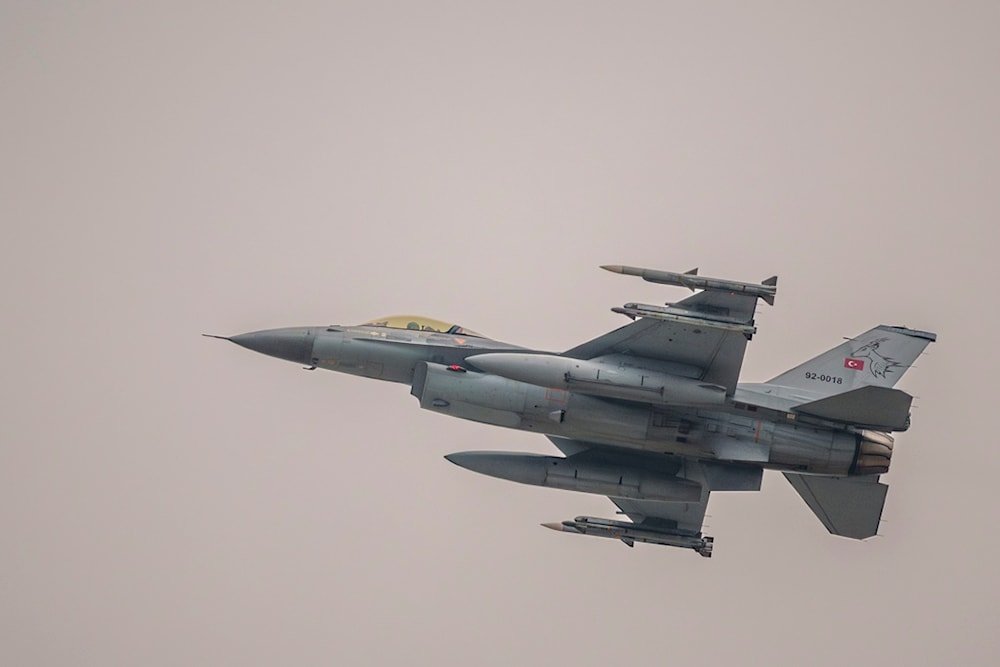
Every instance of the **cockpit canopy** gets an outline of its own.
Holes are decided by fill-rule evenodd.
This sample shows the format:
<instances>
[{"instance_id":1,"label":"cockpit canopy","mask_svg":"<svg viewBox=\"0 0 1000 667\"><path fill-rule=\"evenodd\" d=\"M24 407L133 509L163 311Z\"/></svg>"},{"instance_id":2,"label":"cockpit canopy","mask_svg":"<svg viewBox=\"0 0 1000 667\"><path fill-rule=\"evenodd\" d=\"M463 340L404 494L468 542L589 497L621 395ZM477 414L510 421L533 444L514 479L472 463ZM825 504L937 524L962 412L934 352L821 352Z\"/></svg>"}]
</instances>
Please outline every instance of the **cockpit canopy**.
<instances>
[{"instance_id":1,"label":"cockpit canopy","mask_svg":"<svg viewBox=\"0 0 1000 667\"><path fill-rule=\"evenodd\" d=\"M424 331L468 336L483 337L478 333L457 325L426 317L407 315L397 315L379 318L366 322L362 326L384 327L396 329L404 329L418 331Z\"/></svg>"}]
</instances>

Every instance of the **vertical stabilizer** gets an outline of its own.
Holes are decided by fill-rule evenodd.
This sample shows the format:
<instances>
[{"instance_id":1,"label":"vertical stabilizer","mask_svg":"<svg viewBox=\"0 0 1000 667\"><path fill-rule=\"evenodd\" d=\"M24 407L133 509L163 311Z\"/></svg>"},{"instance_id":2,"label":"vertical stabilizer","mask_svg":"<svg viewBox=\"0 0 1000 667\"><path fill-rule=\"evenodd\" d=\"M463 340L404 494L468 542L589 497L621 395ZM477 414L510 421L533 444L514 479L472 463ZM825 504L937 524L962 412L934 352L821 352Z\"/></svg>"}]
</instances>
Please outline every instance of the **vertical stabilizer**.
<instances>
[{"instance_id":1,"label":"vertical stabilizer","mask_svg":"<svg viewBox=\"0 0 1000 667\"><path fill-rule=\"evenodd\" d=\"M820 396L830 396L866 386L889 388L896 384L930 342L936 341L936 334L895 326L880 325L770 380L768 384L803 389Z\"/></svg>"}]
</instances>

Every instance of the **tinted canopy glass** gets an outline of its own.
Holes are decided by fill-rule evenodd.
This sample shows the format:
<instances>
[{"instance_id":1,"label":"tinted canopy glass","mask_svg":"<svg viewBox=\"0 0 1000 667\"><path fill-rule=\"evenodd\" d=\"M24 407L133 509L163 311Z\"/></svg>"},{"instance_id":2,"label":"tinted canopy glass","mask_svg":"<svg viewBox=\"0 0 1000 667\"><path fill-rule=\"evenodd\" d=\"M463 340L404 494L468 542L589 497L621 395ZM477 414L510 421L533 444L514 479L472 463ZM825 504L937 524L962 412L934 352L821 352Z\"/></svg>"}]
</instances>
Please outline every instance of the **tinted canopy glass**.
<instances>
[{"instance_id":1,"label":"tinted canopy glass","mask_svg":"<svg viewBox=\"0 0 1000 667\"><path fill-rule=\"evenodd\" d=\"M375 319L364 323L363 326L385 327L390 328L453 334L473 336L480 336L482 335L458 325L422 316L402 315L394 315Z\"/></svg>"}]
</instances>

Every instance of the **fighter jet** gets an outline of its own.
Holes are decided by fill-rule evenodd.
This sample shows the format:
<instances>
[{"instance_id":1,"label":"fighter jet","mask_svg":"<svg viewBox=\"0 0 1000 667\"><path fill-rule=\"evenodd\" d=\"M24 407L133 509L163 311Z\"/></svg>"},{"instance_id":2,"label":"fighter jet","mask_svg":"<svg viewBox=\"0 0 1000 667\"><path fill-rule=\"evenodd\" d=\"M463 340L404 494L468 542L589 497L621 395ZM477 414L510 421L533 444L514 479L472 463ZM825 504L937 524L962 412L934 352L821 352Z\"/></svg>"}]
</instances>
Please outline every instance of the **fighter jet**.
<instances>
[{"instance_id":1,"label":"fighter jet","mask_svg":"<svg viewBox=\"0 0 1000 667\"><path fill-rule=\"evenodd\" d=\"M583 516L541 525L564 533L617 539L630 547L636 542L687 548L710 558L715 540L701 531L711 492L759 491L764 469L781 471L830 533L861 540L876 535L888 487L879 478L889 470L896 432L909 428L912 396L893 387L937 334L901 326L879 325L763 383L738 382L746 346L756 332L755 311L759 300L773 306L778 278L749 283L698 276L697 270L679 273L615 265L602 269L660 284L685 287L696 293L665 306L634 303L611 309L633 322L559 354L500 342L455 324L414 316L383 317L363 324L281 328L221 337L253 351L304 365L408 385L422 408L445 415L545 435L562 456L488 451L457 452L445 458L464 469L516 482L607 496L629 520Z\"/></svg>"}]
</instances>

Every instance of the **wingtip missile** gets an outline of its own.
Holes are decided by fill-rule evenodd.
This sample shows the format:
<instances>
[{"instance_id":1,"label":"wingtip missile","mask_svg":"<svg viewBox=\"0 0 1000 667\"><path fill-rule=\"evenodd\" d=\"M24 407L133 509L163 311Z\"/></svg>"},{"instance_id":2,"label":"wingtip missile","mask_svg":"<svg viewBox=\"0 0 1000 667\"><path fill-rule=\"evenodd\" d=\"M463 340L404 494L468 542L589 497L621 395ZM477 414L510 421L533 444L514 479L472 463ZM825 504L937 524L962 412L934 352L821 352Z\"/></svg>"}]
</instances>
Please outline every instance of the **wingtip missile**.
<instances>
[{"instance_id":1,"label":"wingtip missile","mask_svg":"<svg viewBox=\"0 0 1000 667\"><path fill-rule=\"evenodd\" d=\"M572 520L559 523L543 523L541 526L562 532L608 538L619 540L631 548L635 542L692 549L703 557L711 558L715 539L709 536L683 534L669 531L652 529L633 523L584 516L580 516Z\"/></svg>"},{"instance_id":2,"label":"wingtip missile","mask_svg":"<svg viewBox=\"0 0 1000 667\"><path fill-rule=\"evenodd\" d=\"M539 524L543 527L559 532L578 532L573 529L569 529L561 522L547 522Z\"/></svg>"},{"instance_id":3,"label":"wingtip missile","mask_svg":"<svg viewBox=\"0 0 1000 667\"><path fill-rule=\"evenodd\" d=\"M619 274L639 277L648 282L685 287L693 291L698 290L711 290L741 294L760 298L770 305L773 305L776 293L777 276L773 276L760 283L752 283L700 276L697 268L681 273L628 266L616 265L602 265L601 268Z\"/></svg>"},{"instance_id":4,"label":"wingtip missile","mask_svg":"<svg viewBox=\"0 0 1000 667\"><path fill-rule=\"evenodd\" d=\"M601 269L620 274L642 276L644 272L650 271L651 270L622 265L600 265ZM697 276L699 272L699 267L695 267L678 275Z\"/></svg>"}]
</instances>

